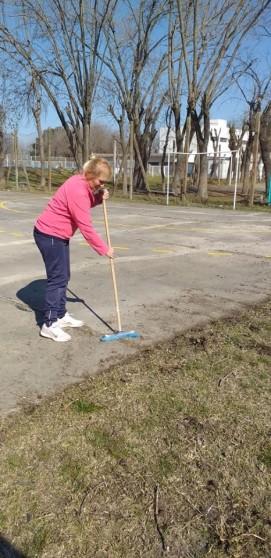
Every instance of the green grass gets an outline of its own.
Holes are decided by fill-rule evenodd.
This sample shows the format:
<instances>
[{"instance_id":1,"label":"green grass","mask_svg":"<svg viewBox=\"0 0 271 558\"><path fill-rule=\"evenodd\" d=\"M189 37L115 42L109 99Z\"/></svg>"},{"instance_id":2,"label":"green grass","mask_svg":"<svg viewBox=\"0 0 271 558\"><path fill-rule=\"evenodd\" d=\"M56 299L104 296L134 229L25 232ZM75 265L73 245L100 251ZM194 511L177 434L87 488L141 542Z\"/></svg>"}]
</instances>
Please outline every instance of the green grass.
<instances>
[{"instance_id":1,"label":"green grass","mask_svg":"<svg viewBox=\"0 0 271 558\"><path fill-rule=\"evenodd\" d=\"M29 558L52 558L157 558L168 554L172 558L267 558L271 553L271 496L270 487L271 452L270 439L271 367L270 319L271 302L267 301L258 308L252 308L239 316L212 323L142 352L137 356L75 386L37 406L30 404L16 414L3 418L0 434L1 444L0 462L1 494L0 528L2 535Z\"/></svg>"},{"instance_id":2,"label":"green grass","mask_svg":"<svg viewBox=\"0 0 271 558\"><path fill-rule=\"evenodd\" d=\"M200 200L196 194L188 191L185 202L181 201L180 197L169 196L169 205L178 206L210 207L228 210L232 210L233 206L233 186L229 187L224 180L219 185L216 181L212 181L209 185L208 199L205 201ZM157 177L149 177L149 183L151 195L141 192L134 191L132 201L129 196L124 197L122 193L122 186L120 182L116 191L112 196L111 200L124 201L130 203L139 203L148 204L165 205L166 201L166 194L158 193L161 189L161 179L158 175ZM51 190L52 194L65 180L78 171L70 171L63 169L52 169L51 178ZM236 209L244 211L270 212L270 207L264 204L255 203L253 207L249 207L247 203L239 193L236 200ZM44 192L40 188L40 169L28 169L27 172L30 185L30 192L38 194ZM19 191L27 192L29 190L23 169L19 167ZM16 191L15 178L15 171L12 167L9 176L7 188ZM46 188L48 188L48 172L45 170L46 184ZM254 198L257 199L257 191Z\"/></svg>"}]
</instances>

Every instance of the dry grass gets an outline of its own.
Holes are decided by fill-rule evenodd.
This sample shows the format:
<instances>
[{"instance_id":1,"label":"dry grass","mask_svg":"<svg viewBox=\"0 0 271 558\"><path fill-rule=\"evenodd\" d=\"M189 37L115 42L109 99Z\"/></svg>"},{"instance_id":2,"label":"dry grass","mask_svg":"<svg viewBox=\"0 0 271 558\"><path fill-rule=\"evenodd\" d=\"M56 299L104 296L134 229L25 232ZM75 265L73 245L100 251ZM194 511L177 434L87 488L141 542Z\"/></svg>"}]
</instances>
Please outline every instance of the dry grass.
<instances>
[{"instance_id":1,"label":"dry grass","mask_svg":"<svg viewBox=\"0 0 271 558\"><path fill-rule=\"evenodd\" d=\"M38 407L29 405L17 415L3 419L0 441L1 506L0 517L0 532L28 558L158 558L164 556L175 558L200 558L204 556L215 558L268 558L271 554L271 513L270 478L271 467L270 420L271 378L270 301L256 309L249 309L244 315L214 323L179 337L166 344L147 350L137 357L69 389Z\"/></svg>"}]
</instances>

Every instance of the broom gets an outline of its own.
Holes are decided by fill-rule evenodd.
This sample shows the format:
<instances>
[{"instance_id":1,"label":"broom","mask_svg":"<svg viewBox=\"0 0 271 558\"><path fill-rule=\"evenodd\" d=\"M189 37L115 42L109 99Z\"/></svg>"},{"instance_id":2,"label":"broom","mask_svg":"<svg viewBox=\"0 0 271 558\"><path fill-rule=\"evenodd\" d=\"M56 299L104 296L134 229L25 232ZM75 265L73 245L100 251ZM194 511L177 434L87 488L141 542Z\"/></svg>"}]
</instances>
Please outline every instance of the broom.
<instances>
[{"instance_id":1,"label":"broom","mask_svg":"<svg viewBox=\"0 0 271 558\"><path fill-rule=\"evenodd\" d=\"M119 305L115 273L114 262L113 258L109 258L110 262L112 278L114 292L116 311L117 314L118 330L112 334L107 334L100 338L100 341L104 342L117 340L121 339L132 338L137 338L141 336L134 331L130 331L126 332L122 331L121 326L121 322ZM104 198L103 200L103 205L104 219L107 238L107 243L111 249L111 246L109 230L106 203Z\"/></svg>"}]
</instances>

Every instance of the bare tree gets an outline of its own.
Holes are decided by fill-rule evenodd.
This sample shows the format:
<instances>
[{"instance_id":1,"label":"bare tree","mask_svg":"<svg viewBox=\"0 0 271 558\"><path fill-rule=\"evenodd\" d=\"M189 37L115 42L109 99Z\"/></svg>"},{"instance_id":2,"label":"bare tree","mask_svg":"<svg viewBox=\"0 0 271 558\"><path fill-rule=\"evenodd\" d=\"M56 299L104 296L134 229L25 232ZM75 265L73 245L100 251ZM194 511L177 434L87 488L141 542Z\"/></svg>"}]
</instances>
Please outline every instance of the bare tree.
<instances>
[{"instance_id":1,"label":"bare tree","mask_svg":"<svg viewBox=\"0 0 271 558\"><path fill-rule=\"evenodd\" d=\"M164 103L164 87L161 79L166 68L166 53L162 43L165 33L162 23L167 4L167 0L140 0L135 8L130 0L125 0L125 17L117 21L112 18L106 32L107 50L102 59L104 63L110 71L110 79L113 83L112 90L117 92L116 103L114 107L110 103L110 110L119 125L123 126L123 118L124 112L129 122L133 123L136 144L139 148L135 152L134 185L135 189L145 189L144 173L150 154L152 144L157 132L157 121Z\"/></svg>"},{"instance_id":2,"label":"bare tree","mask_svg":"<svg viewBox=\"0 0 271 558\"><path fill-rule=\"evenodd\" d=\"M270 5L271 0L241 0L237 3L230 0L177 0L178 13L185 69L186 73L188 92L188 107L197 136L198 150L203 153L200 157L199 196L204 200L208 198L207 183L207 149L210 131L210 110L214 102L232 85L241 70L237 63L237 56L245 38L252 27L256 25L260 17Z\"/></svg>"},{"instance_id":3,"label":"bare tree","mask_svg":"<svg viewBox=\"0 0 271 558\"><path fill-rule=\"evenodd\" d=\"M15 55L10 56L0 51L2 66L4 74L4 78L5 98L8 97L9 113L9 120L13 120L13 127L17 128L21 118L27 115L29 119L34 117L36 127L39 137L41 166L40 167L40 182L41 188L45 188L45 168L44 151L42 146L43 140L41 118L46 108L46 104L42 95L42 90L31 63L31 52L32 48L28 28L27 19L24 13L22 13L22 24L25 34L28 38L27 48L29 52L29 58L30 62L27 67L27 71L22 71L22 65L16 59Z\"/></svg>"},{"instance_id":4,"label":"bare tree","mask_svg":"<svg viewBox=\"0 0 271 558\"><path fill-rule=\"evenodd\" d=\"M181 127L181 97L183 74L183 54L179 44L180 39L177 32L178 30L175 8L175 2L170 0L170 5L168 21L168 71L169 93L169 104L174 118L176 159L172 184L172 191L176 194L181 182L182 162L182 157L180 153L183 151L183 146L185 126Z\"/></svg>"},{"instance_id":5,"label":"bare tree","mask_svg":"<svg viewBox=\"0 0 271 558\"><path fill-rule=\"evenodd\" d=\"M183 123L181 123L182 118L182 96L185 100L187 106L187 82L184 61L184 51L182 43L180 25L178 21L178 10L175 0L169 0L168 33L168 76L169 90L168 94L169 102L174 118L175 139L176 153L172 186L173 191L176 195L180 188L181 201L185 201L186 196L188 158L187 154L195 131L189 110L185 109L185 113L183 117ZM183 2L183 16L186 26L189 16L189 2ZM182 154L185 150L186 155Z\"/></svg>"},{"instance_id":6,"label":"bare tree","mask_svg":"<svg viewBox=\"0 0 271 558\"><path fill-rule=\"evenodd\" d=\"M53 106L68 137L72 153L79 167L89 156L89 131L95 94L101 71L101 63L98 54L98 50L103 48L103 28L108 25L117 4L117 0L80 0L76 3L72 0L49 0L45 3L40 0L18 0L12 7L12 14L8 5L3 4L2 14L0 24L0 48L16 61L24 72L28 73L30 68L37 82L44 90L49 100ZM29 40L31 45L29 49Z\"/></svg>"},{"instance_id":7,"label":"bare tree","mask_svg":"<svg viewBox=\"0 0 271 558\"><path fill-rule=\"evenodd\" d=\"M98 122L92 121L90 128L90 151L94 153L107 154L113 154L113 134L111 130Z\"/></svg>"},{"instance_id":8,"label":"bare tree","mask_svg":"<svg viewBox=\"0 0 271 558\"><path fill-rule=\"evenodd\" d=\"M242 190L242 194L248 199L249 190L251 193L251 201L254 196L254 185L252 184L256 177L259 155L261 153L264 164L266 179L266 193L268 190L268 177L270 173L270 151L271 145L269 135L271 130L269 121L270 115L270 87L271 79L269 74L267 77L261 75L258 70L258 60L254 60L252 65L246 73L246 78L245 83L247 92L239 82L238 86L249 108L248 117L246 123L246 127L248 134L245 151L243 156L241 172L243 184ZM262 116L262 105L265 105Z\"/></svg>"}]
</instances>

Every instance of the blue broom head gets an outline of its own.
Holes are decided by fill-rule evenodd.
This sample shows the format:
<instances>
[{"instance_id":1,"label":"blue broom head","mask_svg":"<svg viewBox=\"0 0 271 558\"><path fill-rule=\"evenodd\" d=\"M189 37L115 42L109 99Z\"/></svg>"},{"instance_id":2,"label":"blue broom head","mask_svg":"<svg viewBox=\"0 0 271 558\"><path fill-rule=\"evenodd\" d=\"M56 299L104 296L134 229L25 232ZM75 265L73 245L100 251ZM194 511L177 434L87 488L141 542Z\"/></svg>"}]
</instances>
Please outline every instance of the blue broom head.
<instances>
[{"instance_id":1,"label":"blue broom head","mask_svg":"<svg viewBox=\"0 0 271 558\"><path fill-rule=\"evenodd\" d=\"M105 342L112 341L129 338L139 338L140 336L139 334L132 330L133 331L125 332L121 331L113 333L113 334L106 335L100 338L100 341Z\"/></svg>"}]
</instances>

